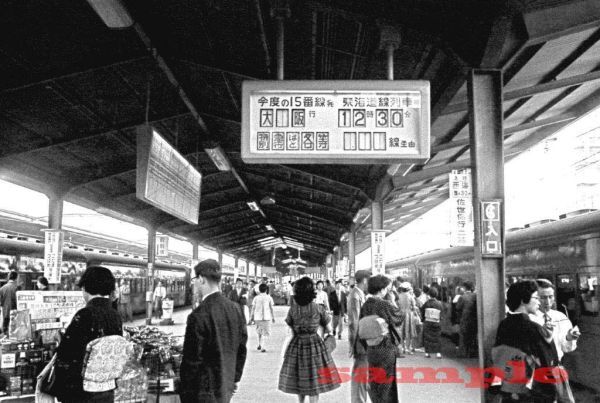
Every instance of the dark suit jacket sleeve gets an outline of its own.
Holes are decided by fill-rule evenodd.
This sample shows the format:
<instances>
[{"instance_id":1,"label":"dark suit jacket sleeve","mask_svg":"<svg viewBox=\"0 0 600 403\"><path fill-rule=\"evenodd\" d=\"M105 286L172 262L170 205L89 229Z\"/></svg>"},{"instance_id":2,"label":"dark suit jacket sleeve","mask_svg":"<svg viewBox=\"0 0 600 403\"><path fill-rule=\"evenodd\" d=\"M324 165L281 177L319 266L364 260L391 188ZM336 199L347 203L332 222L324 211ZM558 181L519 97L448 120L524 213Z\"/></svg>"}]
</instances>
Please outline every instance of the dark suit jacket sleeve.
<instances>
[{"instance_id":1,"label":"dark suit jacket sleeve","mask_svg":"<svg viewBox=\"0 0 600 403\"><path fill-rule=\"evenodd\" d=\"M247 328L245 322L245 317L240 308L238 306L237 309L238 314L240 326L240 341L237 353L236 368L234 382L239 382L241 378L246 359L247 351L246 345L248 337L247 332Z\"/></svg>"},{"instance_id":2,"label":"dark suit jacket sleeve","mask_svg":"<svg viewBox=\"0 0 600 403\"><path fill-rule=\"evenodd\" d=\"M196 393L199 389L200 370L204 365L203 348L206 335L203 321L197 317L193 312L188 316L184 341L184 349L181 376L182 389L188 393Z\"/></svg>"}]
</instances>

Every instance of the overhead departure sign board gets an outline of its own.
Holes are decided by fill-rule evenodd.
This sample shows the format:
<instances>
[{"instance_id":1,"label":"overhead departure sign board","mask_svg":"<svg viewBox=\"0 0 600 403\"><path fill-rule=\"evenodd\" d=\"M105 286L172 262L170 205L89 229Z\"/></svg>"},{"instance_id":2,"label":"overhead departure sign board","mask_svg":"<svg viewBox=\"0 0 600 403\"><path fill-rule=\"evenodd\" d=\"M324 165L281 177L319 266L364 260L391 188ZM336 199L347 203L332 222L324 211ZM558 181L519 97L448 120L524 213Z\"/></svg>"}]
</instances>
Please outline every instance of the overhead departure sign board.
<instances>
[{"instance_id":1,"label":"overhead departure sign board","mask_svg":"<svg viewBox=\"0 0 600 403\"><path fill-rule=\"evenodd\" d=\"M197 224L199 212L201 179L201 174L176 150L150 126L138 127L137 136L137 159L136 194L138 198L172 215L192 224Z\"/></svg>"},{"instance_id":2,"label":"overhead departure sign board","mask_svg":"<svg viewBox=\"0 0 600 403\"><path fill-rule=\"evenodd\" d=\"M241 150L243 160L248 163L284 163L322 164L326 163L365 164L408 162L418 162L430 157L430 89L428 81L244 81L242 89L242 135Z\"/></svg>"}]
</instances>

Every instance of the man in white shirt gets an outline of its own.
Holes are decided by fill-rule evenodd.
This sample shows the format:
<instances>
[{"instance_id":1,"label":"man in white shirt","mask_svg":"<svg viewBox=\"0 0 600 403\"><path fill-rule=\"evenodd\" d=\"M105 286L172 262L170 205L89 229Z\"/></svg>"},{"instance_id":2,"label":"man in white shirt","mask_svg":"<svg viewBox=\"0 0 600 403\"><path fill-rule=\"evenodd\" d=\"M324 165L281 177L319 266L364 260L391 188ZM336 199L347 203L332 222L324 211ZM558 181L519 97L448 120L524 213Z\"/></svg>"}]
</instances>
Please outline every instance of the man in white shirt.
<instances>
[{"instance_id":1,"label":"man in white shirt","mask_svg":"<svg viewBox=\"0 0 600 403\"><path fill-rule=\"evenodd\" d=\"M553 332L552 336L558 355L559 361L561 361L564 354L575 350L577 346L577 340L580 336L578 329L573 327L571 322L565 314L552 308L555 302L555 291L552 283L544 278L536 280L538 287L538 294L540 302L540 306L536 314L531 314L530 319L543 326L548 323L552 324Z\"/></svg>"},{"instance_id":2,"label":"man in white shirt","mask_svg":"<svg viewBox=\"0 0 600 403\"><path fill-rule=\"evenodd\" d=\"M351 290L347 298L348 330L349 336L350 352L354 359L353 366L353 374L360 368L368 368L367 354L361 343L355 342L357 335L357 330L361 309L366 299L367 282L371 274L369 270L360 270L355 273L355 285ZM351 387L351 403L363 403L367 402L367 382L356 382L353 376Z\"/></svg>"}]
</instances>

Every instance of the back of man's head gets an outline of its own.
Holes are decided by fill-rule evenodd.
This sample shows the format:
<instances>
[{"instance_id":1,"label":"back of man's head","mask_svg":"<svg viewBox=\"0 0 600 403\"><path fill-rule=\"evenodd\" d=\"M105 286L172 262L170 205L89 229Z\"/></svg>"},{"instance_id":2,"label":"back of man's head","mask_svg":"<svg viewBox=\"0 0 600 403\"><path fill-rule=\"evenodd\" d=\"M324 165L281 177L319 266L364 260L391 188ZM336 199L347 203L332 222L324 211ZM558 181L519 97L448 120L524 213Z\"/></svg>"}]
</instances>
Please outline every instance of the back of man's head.
<instances>
[{"instance_id":1,"label":"back of man's head","mask_svg":"<svg viewBox=\"0 0 600 403\"><path fill-rule=\"evenodd\" d=\"M13 281L17 279L18 277L18 273L15 271L11 271L9 274L9 280L13 280Z\"/></svg>"},{"instance_id":2,"label":"back of man's head","mask_svg":"<svg viewBox=\"0 0 600 403\"><path fill-rule=\"evenodd\" d=\"M199 263L195 266L194 271L197 277L202 277L210 282L218 284L221 279L221 269L218 262L213 259L208 259Z\"/></svg>"},{"instance_id":3,"label":"back of man's head","mask_svg":"<svg viewBox=\"0 0 600 403\"><path fill-rule=\"evenodd\" d=\"M355 272L355 284L360 285L358 284L363 284L364 281L369 279L370 275L371 277L371 272L368 270L359 270Z\"/></svg>"},{"instance_id":4,"label":"back of man's head","mask_svg":"<svg viewBox=\"0 0 600 403\"><path fill-rule=\"evenodd\" d=\"M547 289L550 288L554 289L553 283L552 282L548 280L543 278L536 279L536 281L539 288L543 289Z\"/></svg>"}]
</instances>

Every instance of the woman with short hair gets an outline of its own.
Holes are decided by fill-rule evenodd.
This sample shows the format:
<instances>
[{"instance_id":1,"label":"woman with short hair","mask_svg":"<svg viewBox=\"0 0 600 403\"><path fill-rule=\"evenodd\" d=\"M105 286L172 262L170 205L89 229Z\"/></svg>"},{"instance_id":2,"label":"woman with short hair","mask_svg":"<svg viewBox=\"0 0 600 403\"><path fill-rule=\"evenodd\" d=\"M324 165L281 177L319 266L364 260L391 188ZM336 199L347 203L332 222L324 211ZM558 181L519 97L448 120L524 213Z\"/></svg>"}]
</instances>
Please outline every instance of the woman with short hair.
<instances>
[{"instance_id":1,"label":"woman with short hair","mask_svg":"<svg viewBox=\"0 0 600 403\"><path fill-rule=\"evenodd\" d=\"M326 312L324 307L314 302L316 295L315 287L313 282L309 277L304 277L294 283L294 297L295 303L290 307L285 322L293 329L293 336L286 350L279 377L279 390L284 392L298 395L299 402L304 402L307 395L311 403L318 402L320 394L339 388L341 381L334 362L323 341L317 333L318 326L325 326L327 334L332 332L330 315ZM326 378L322 377L326 374Z\"/></svg>"},{"instance_id":2,"label":"woman with short hair","mask_svg":"<svg viewBox=\"0 0 600 403\"><path fill-rule=\"evenodd\" d=\"M398 342L393 335L392 327L399 327L402 323L402 317L398 308L385 299L391 280L383 275L377 275L369 278L367 288L371 297L367 299L361 309L360 316L361 319L367 316L376 315L385 320L388 325L390 331L379 344L373 346L367 344L361 340L356 342L361 342L366 349L368 363L370 368L377 368L377 371L385 371L385 378L394 380L391 382L375 382L369 379L369 396L372 402L383 403L394 403L398 402L398 393L395 379L396 373L396 356L397 348L396 343ZM373 376L379 380L381 376L375 375Z\"/></svg>"},{"instance_id":3,"label":"woman with short hair","mask_svg":"<svg viewBox=\"0 0 600 403\"><path fill-rule=\"evenodd\" d=\"M45 291L47 291L49 288L49 284L48 279L43 276L41 276L37 278L37 286L38 290Z\"/></svg>"},{"instance_id":4,"label":"woman with short hair","mask_svg":"<svg viewBox=\"0 0 600 403\"><path fill-rule=\"evenodd\" d=\"M113 335L122 335L122 323L119 313L112 308L110 297L114 290L115 284L115 278L109 269L101 266L90 266L83 274L78 284L82 291L86 306L78 311L67 328L57 349L55 366L56 376L54 393L60 402L67 403L73 402L84 403L88 402L101 403L112 403L114 399L114 390L94 393L84 391L82 372L86 348L89 342L101 337Z\"/></svg>"}]
</instances>

